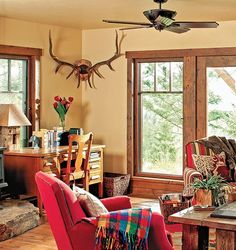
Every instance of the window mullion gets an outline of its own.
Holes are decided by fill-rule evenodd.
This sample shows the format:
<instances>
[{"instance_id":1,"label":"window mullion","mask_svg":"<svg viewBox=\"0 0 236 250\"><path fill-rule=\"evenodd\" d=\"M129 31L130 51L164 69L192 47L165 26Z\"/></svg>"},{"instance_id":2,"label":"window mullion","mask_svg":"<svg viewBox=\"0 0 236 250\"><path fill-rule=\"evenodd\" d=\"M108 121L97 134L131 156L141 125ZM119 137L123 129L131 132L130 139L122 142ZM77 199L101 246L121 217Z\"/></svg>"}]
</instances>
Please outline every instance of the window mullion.
<instances>
[{"instance_id":1,"label":"window mullion","mask_svg":"<svg viewBox=\"0 0 236 250\"><path fill-rule=\"evenodd\" d=\"M172 77L171 79L172 71L171 64L169 61L169 92L172 92Z\"/></svg>"},{"instance_id":2,"label":"window mullion","mask_svg":"<svg viewBox=\"0 0 236 250\"><path fill-rule=\"evenodd\" d=\"M154 63L154 92L158 91L157 90L157 83L156 70L156 63Z\"/></svg>"}]
</instances>

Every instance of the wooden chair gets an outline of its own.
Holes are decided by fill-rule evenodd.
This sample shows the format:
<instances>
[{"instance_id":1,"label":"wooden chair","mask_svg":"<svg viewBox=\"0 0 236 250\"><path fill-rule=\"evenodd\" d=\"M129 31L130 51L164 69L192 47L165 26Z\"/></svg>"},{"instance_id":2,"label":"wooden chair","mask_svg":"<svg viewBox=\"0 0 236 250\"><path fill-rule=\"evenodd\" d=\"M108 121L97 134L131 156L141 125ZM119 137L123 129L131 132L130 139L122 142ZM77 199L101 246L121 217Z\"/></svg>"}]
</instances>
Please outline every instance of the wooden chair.
<instances>
[{"instance_id":1,"label":"wooden chair","mask_svg":"<svg viewBox=\"0 0 236 250\"><path fill-rule=\"evenodd\" d=\"M84 189L88 191L89 189L89 160L91 147L93 138L93 135L90 131L90 133L83 135L78 135L72 134L68 136L69 146L68 154L67 159L66 158L67 162L66 168L62 168L61 171L61 178L66 184L70 185L71 181L82 180L82 184ZM85 144L87 144L86 151L86 155L84 155L84 152Z\"/></svg>"}]
</instances>

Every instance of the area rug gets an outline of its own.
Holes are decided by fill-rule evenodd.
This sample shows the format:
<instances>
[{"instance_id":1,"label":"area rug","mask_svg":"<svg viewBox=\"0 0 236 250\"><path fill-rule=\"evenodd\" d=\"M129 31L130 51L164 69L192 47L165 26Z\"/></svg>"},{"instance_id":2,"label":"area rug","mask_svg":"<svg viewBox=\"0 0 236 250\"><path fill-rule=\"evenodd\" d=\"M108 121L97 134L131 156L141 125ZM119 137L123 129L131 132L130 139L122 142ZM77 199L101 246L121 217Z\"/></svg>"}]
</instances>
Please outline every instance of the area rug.
<instances>
[{"instance_id":1,"label":"area rug","mask_svg":"<svg viewBox=\"0 0 236 250\"><path fill-rule=\"evenodd\" d=\"M13 237L21 234L39 225L40 220L39 215L39 210L34 205L27 201L13 200L14 199L10 200L0 201L0 241L6 240Z\"/></svg>"},{"instance_id":2,"label":"area rug","mask_svg":"<svg viewBox=\"0 0 236 250\"><path fill-rule=\"evenodd\" d=\"M181 250L182 248L182 225L180 224L166 224L166 230L170 232L172 236L174 249L177 250Z\"/></svg>"}]
</instances>

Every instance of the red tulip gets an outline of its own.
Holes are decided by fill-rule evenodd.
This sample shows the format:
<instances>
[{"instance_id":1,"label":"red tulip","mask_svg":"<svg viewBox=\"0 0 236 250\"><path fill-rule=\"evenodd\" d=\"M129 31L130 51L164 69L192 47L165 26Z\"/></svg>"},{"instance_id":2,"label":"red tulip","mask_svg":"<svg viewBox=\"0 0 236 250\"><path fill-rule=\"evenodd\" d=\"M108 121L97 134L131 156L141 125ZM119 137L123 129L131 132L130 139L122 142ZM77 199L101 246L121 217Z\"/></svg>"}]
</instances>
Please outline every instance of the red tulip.
<instances>
[{"instance_id":1,"label":"red tulip","mask_svg":"<svg viewBox=\"0 0 236 250\"><path fill-rule=\"evenodd\" d=\"M71 95L68 99L71 103L74 99Z\"/></svg>"},{"instance_id":2,"label":"red tulip","mask_svg":"<svg viewBox=\"0 0 236 250\"><path fill-rule=\"evenodd\" d=\"M55 95L54 100L59 102L63 99L59 96L56 96Z\"/></svg>"},{"instance_id":3,"label":"red tulip","mask_svg":"<svg viewBox=\"0 0 236 250\"><path fill-rule=\"evenodd\" d=\"M53 105L55 109L58 107L58 103L56 102L54 102Z\"/></svg>"},{"instance_id":4,"label":"red tulip","mask_svg":"<svg viewBox=\"0 0 236 250\"><path fill-rule=\"evenodd\" d=\"M62 105L66 105L67 101L66 100L62 100L61 103Z\"/></svg>"}]
</instances>

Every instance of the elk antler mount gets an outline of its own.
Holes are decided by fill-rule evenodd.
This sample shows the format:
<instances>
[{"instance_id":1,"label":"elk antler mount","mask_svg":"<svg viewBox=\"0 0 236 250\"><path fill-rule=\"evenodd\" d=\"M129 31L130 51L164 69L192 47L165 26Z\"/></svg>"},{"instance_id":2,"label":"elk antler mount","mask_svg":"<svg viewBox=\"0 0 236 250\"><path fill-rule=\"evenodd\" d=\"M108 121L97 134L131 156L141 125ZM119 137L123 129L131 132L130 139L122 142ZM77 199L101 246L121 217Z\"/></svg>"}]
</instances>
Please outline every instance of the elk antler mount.
<instances>
[{"instance_id":1,"label":"elk antler mount","mask_svg":"<svg viewBox=\"0 0 236 250\"><path fill-rule=\"evenodd\" d=\"M55 74L56 73L60 70L62 66L68 66L73 69L71 71L66 78L66 79L70 78L73 73L74 73L78 80L78 83L77 88L79 88L81 80L82 81L88 82L88 83L91 88L95 88L93 77L94 73L100 78L104 78L102 74L99 71L99 67L106 65L113 71L114 71L114 69L111 64L114 60L122 56L121 49L121 44L125 36L123 33L119 41L118 40L118 33L116 30L116 37L115 41L116 51L114 55L110 58L107 60L102 61L97 63L93 65L92 64L89 60L84 59L76 60L74 64L64 61L60 60L58 57L53 54L53 48L52 44L51 31L49 31L49 53L53 60L58 64L55 70ZM92 76L92 81L91 79Z\"/></svg>"}]
</instances>

